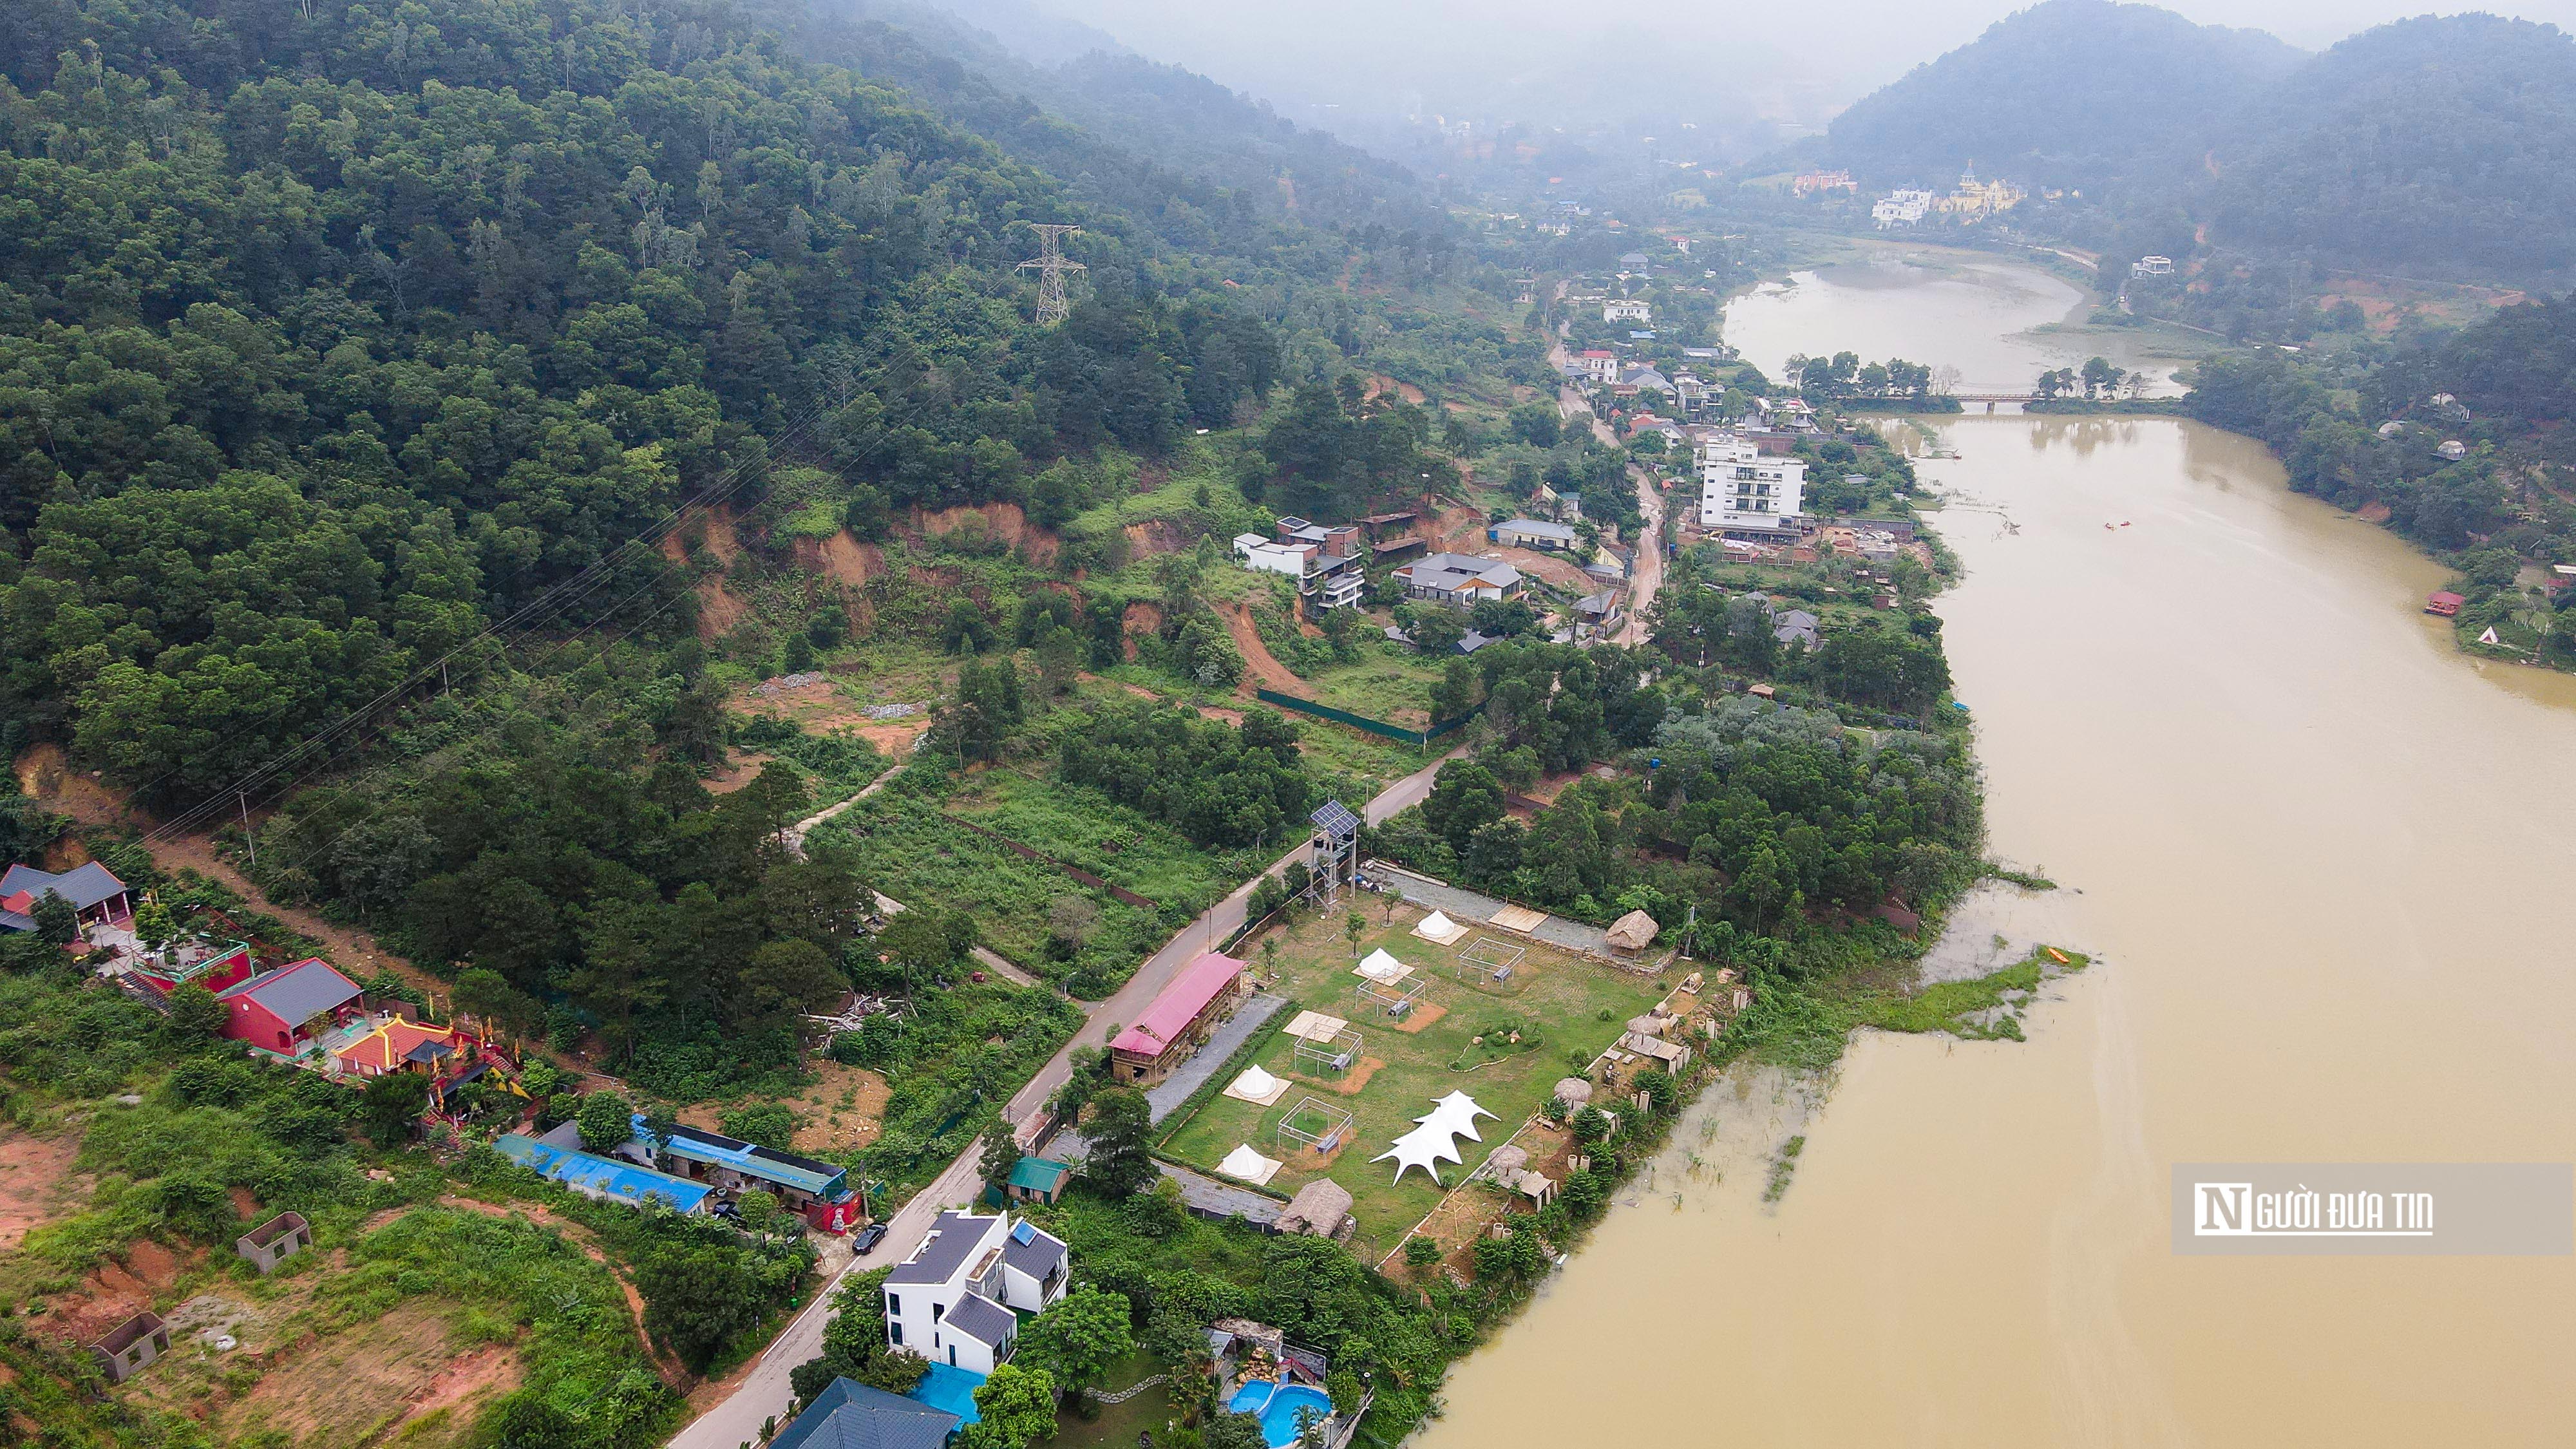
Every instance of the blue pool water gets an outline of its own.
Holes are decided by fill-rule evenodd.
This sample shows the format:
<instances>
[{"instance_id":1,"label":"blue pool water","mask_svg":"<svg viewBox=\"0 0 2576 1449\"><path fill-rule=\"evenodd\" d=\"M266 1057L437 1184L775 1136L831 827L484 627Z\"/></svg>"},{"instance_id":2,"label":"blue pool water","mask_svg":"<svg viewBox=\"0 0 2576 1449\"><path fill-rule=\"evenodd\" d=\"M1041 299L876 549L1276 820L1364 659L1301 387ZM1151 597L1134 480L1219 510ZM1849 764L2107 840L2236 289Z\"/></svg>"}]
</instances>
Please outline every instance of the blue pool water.
<instances>
[{"instance_id":1,"label":"blue pool water","mask_svg":"<svg viewBox=\"0 0 2576 1449\"><path fill-rule=\"evenodd\" d=\"M941 1363L932 1363L922 1381L907 1395L929 1406L958 1416L964 1424L978 1423L980 1418L973 1399L974 1391L986 1381L985 1376Z\"/></svg>"},{"instance_id":2,"label":"blue pool water","mask_svg":"<svg viewBox=\"0 0 2576 1449\"><path fill-rule=\"evenodd\" d=\"M1332 1413L1329 1395L1304 1385L1249 1382L1240 1386L1228 1402L1229 1412L1259 1416L1266 1442L1275 1449L1294 1444L1299 1435L1301 1410L1309 1419L1318 1420Z\"/></svg>"}]
</instances>

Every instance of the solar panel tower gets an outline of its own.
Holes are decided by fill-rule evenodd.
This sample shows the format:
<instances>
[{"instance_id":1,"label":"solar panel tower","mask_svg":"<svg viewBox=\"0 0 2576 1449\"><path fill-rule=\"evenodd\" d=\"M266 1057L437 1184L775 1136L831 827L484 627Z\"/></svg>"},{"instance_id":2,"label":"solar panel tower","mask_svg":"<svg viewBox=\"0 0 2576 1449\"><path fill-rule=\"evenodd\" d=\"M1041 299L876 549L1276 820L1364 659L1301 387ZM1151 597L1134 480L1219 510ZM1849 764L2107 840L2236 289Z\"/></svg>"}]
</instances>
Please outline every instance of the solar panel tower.
<instances>
[{"instance_id":1,"label":"solar panel tower","mask_svg":"<svg viewBox=\"0 0 2576 1449\"><path fill-rule=\"evenodd\" d=\"M1315 830L1312 840L1312 866L1318 903L1329 906L1343 889L1355 883L1361 821L1337 800L1329 800L1309 816Z\"/></svg>"}]
</instances>

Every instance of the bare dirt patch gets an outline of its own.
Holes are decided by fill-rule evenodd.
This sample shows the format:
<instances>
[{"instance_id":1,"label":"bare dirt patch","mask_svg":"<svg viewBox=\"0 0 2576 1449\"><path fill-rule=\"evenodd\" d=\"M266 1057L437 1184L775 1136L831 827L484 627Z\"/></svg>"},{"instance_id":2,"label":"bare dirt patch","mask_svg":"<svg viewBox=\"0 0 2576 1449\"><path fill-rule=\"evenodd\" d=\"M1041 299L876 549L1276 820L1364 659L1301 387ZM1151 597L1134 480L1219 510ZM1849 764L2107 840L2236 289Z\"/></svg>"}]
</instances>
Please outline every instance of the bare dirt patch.
<instances>
[{"instance_id":1,"label":"bare dirt patch","mask_svg":"<svg viewBox=\"0 0 2576 1449\"><path fill-rule=\"evenodd\" d=\"M944 537L966 524L968 517L982 520L976 527L1018 549L1030 563L1043 566L1051 563L1060 545L1058 538L1049 530L1029 524L1022 506L1013 503L997 502L978 505L965 505L939 510L916 510L912 528L926 537Z\"/></svg>"},{"instance_id":2,"label":"bare dirt patch","mask_svg":"<svg viewBox=\"0 0 2576 1449\"><path fill-rule=\"evenodd\" d=\"M52 1302L34 1326L40 1335L66 1347L85 1346L170 1293L190 1266L205 1255L194 1249L186 1256L147 1238L128 1245L122 1261L111 1261L92 1271L76 1291Z\"/></svg>"},{"instance_id":3,"label":"bare dirt patch","mask_svg":"<svg viewBox=\"0 0 2576 1449\"><path fill-rule=\"evenodd\" d=\"M1239 692L1249 695L1255 685L1279 692L1303 696L1304 682L1277 660L1261 640L1247 605L1236 603L1223 610L1229 633L1247 663L1247 672Z\"/></svg>"},{"instance_id":4,"label":"bare dirt patch","mask_svg":"<svg viewBox=\"0 0 2576 1449\"><path fill-rule=\"evenodd\" d=\"M724 795L740 789L757 777L761 768L771 760L771 756L755 752L734 756L726 768L703 782L711 794Z\"/></svg>"},{"instance_id":5,"label":"bare dirt patch","mask_svg":"<svg viewBox=\"0 0 2576 1449\"><path fill-rule=\"evenodd\" d=\"M1292 1079L1309 1086L1347 1096L1356 1095L1362 1091L1371 1077L1387 1065L1383 1060L1375 1057L1364 1057L1338 1078L1324 1079L1292 1074Z\"/></svg>"},{"instance_id":6,"label":"bare dirt patch","mask_svg":"<svg viewBox=\"0 0 2576 1449\"><path fill-rule=\"evenodd\" d=\"M47 743L31 746L20 754L14 764L21 792L52 812L66 815L85 825L116 823L128 817L126 803L122 793L73 768L60 746Z\"/></svg>"},{"instance_id":7,"label":"bare dirt patch","mask_svg":"<svg viewBox=\"0 0 2576 1449\"><path fill-rule=\"evenodd\" d=\"M1424 404L1426 397L1421 388L1409 383L1400 383L1389 375L1375 374L1368 378L1364 399L1374 399L1392 390L1403 402L1416 405Z\"/></svg>"},{"instance_id":8,"label":"bare dirt patch","mask_svg":"<svg viewBox=\"0 0 2576 1449\"><path fill-rule=\"evenodd\" d=\"M1152 520L1142 523L1127 525L1124 530L1133 557L1141 558L1184 551L1191 546L1191 541L1178 525L1168 520Z\"/></svg>"},{"instance_id":9,"label":"bare dirt patch","mask_svg":"<svg viewBox=\"0 0 2576 1449\"><path fill-rule=\"evenodd\" d=\"M76 1133L64 1132L48 1137L33 1136L11 1127L0 1127L0 1254L14 1250L34 1228L78 1212L87 1184L75 1181L71 1169L80 1144Z\"/></svg>"},{"instance_id":10,"label":"bare dirt patch","mask_svg":"<svg viewBox=\"0 0 2576 1449\"><path fill-rule=\"evenodd\" d=\"M333 1443L357 1444L445 1409L450 1420L471 1420L471 1410L519 1383L520 1370L515 1351L498 1344L460 1351L446 1313L429 1303L403 1302L380 1318L285 1350L249 1393L222 1413L221 1422L229 1437L261 1428L285 1431L296 1442L326 1431Z\"/></svg>"},{"instance_id":11,"label":"bare dirt patch","mask_svg":"<svg viewBox=\"0 0 2576 1449\"><path fill-rule=\"evenodd\" d=\"M801 537L794 542L793 556L799 566L855 588L888 574L882 551L877 545L862 542L844 528L834 535L820 539Z\"/></svg>"},{"instance_id":12,"label":"bare dirt patch","mask_svg":"<svg viewBox=\"0 0 2576 1449\"><path fill-rule=\"evenodd\" d=\"M1125 659L1131 662L1139 656L1135 641L1137 637L1159 635L1164 623L1164 616L1160 605L1151 601L1139 600L1129 603L1123 611L1121 621L1122 639Z\"/></svg>"},{"instance_id":13,"label":"bare dirt patch","mask_svg":"<svg viewBox=\"0 0 2576 1449\"><path fill-rule=\"evenodd\" d=\"M823 1058L808 1062L816 1080L789 1096L771 1099L797 1113L801 1123L791 1145L795 1151L811 1154L843 1153L865 1147L877 1138L891 1090L876 1073ZM721 1116L730 1104L698 1103L678 1113L682 1124L721 1132Z\"/></svg>"},{"instance_id":14,"label":"bare dirt patch","mask_svg":"<svg viewBox=\"0 0 2576 1449\"><path fill-rule=\"evenodd\" d=\"M1484 545L1484 532L1488 525L1485 511L1472 505L1456 504L1441 509L1431 523L1428 531L1434 552L1472 552Z\"/></svg>"},{"instance_id":15,"label":"bare dirt patch","mask_svg":"<svg viewBox=\"0 0 2576 1449\"><path fill-rule=\"evenodd\" d=\"M1435 1003L1420 1003L1403 1020L1395 1024L1394 1030L1406 1034L1418 1034L1447 1015L1448 1007Z\"/></svg>"}]
</instances>

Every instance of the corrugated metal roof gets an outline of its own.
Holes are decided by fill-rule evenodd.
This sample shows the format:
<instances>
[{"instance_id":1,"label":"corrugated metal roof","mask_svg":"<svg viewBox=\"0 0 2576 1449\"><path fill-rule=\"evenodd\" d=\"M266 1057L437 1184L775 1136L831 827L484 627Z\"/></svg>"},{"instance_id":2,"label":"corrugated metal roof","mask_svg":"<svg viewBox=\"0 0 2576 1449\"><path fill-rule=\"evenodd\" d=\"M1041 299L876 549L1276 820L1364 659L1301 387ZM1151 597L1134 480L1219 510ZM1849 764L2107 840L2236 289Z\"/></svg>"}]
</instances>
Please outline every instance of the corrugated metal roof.
<instances>
[{"instance_id":1,"label":"corrugated metal roof","mask_svg":"<svg viewBox=\"0 0 2576 1449\"><path fill-rule=\"evenodd\" d=\"M1154 998L1135 1023L1129 1026L1110 1044L1114 1050L1155 1057L1186 1031L1192 1021L1244 971L1244 963L1212 951L1197 958Z\"/></svg>"},{"instance_id":2,"label":"corrugated metal roof","mask_svg":"<svg viewBox=\"0 0 2576 1449\"><path fill-rule=\"evenodd\" d=\"M742 1174L824 1195L844 1181L845 1168L693 1128L675 1125L660 1149L680 1158L728 1167Z\"/></svg>"},{"instance_id":3,"label":"corrugated metal roof","mask_svg":"<svg viewBox=\"0 0 2576 1449\"><path fill-rule=\"evenodd\" d=\"M494 1149L506 1157L570 1187L634 1207L656 1200L683 1214L695 1212L713 1190L711 1185L701 1184L616 1159L555 1147L516 1132L496 1138Z\"/></svg>"}]
</instances>

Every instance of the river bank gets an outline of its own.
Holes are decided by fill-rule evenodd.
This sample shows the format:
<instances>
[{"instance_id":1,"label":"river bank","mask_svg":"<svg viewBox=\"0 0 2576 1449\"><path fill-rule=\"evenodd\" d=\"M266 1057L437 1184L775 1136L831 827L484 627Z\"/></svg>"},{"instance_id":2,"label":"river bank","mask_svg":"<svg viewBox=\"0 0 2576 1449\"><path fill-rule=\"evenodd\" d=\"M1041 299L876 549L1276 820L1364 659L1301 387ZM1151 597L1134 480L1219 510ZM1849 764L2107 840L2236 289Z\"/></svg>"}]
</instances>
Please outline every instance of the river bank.
<instances>
[{"instance_id":1,"label":"river bank","mask_svg":"<svg viewBox=\"0 0 2576 1449\"><path fill-rule=\"evenodd\" d=\"M2170 1247L2169 1167L2188 1161L2568 1161L2576 1129L2554 1107L2576 1084L2560 1039L2576 988L2557 968L2576 910L2559 880L2576 831L2550 803L2576 794L2576 680L2462 657L2417 605L2442 572L2400 540L2287 488L2279 463L2252 441L2169 417L1993 417L1939 422L1948 457L1917 463L1949 505L1931 515L1969 573L1940 603L1960 696L1974 703L1994 846L2061 881L2036 932L2094 946L2111 965L2056 983L2030 1005L2024 1043L1865 1034L1816 1082L1747 1069L1707 1093L1632 1194L1516 1324L1460 1367L1424 1447L1551 1445L1673 1405L1676 1383L1719 1383L1724 1408L1691 1419L1695 1443L1992 1445L2555 1444L2576 1403L2554 1359L2576 1336L2576 1265L2562 1259L2177 1258ZM1875 293L1872 312L1932 304L1912 329L1965 325L1937 294ZM1841 317L1809 313L1777 334L1850 346ZM1778 1152L1803 1139L1784 1193L1762 1202ZM1628 1331L1647 1298L1670 1307L1651 1335Z\"/></svg>"}]
</instances>

